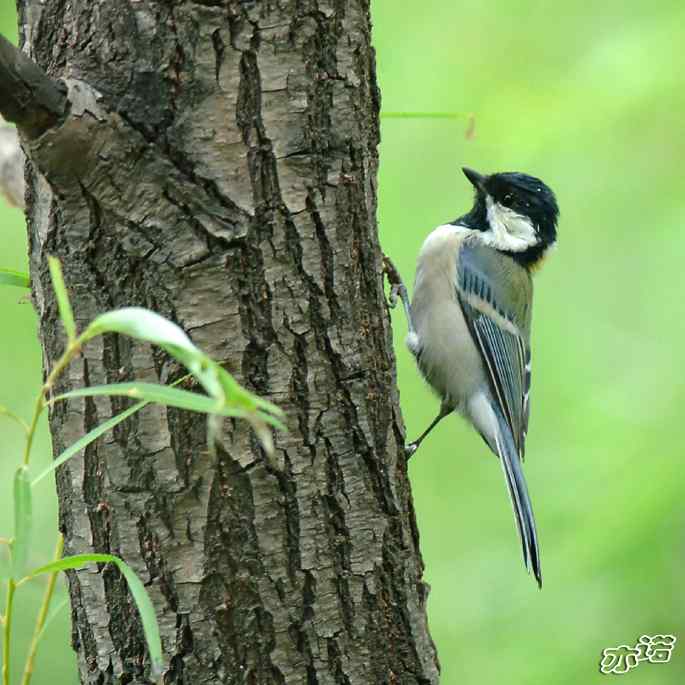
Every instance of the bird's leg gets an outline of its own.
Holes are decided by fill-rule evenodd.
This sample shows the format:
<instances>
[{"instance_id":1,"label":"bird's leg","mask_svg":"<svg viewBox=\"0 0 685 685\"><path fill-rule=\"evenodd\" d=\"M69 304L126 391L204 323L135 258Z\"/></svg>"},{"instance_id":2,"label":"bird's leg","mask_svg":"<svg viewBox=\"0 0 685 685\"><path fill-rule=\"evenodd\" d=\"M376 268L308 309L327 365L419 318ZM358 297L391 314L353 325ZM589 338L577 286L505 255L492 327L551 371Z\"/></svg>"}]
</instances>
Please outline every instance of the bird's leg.
<instances>
[{"instance_id":1,"label":"bird's leg","mask_svg":"<svg viewBox=\"0 0 685 685\"><path fill-rule=\"evenodd\" d=\"M391 287L390 293L388 299L388 304L390 308L396 308L398 295L402 302L407 320L409 334L415 333L412 317L411 307L407 290L396 267L390 259L384 255L383 258L383 269L387 277Z\"/></svg>"},{"instance_id":2,"label":"bird's leg","mask_svg":"<svg viewBox=\"0 0 685 685\"><path fill-rule=\"evenodd\" d=\"M411 306L407 290L396 267L390 259L384 255L383 258L383 267L386 275L391 286L391 290L388 299L388 305L392 308L396 307L398 295L401 298L407 321L409 335L416 335L412 315ZM422 434L414 441L405 446L405 453L408 460L417 450L423 440L442 419L453 411L453 407L443 401L439 414Z\"/></svg>"},{"instance_id":3,"label":"bird's leg","mask_svg":"<svg viewBox=\"0 0 685 685\"><path fill-rule=\"evenodd\" d=\"M453 411L453 408L443 403L437 416L424 432L414 441L408 444L405 448L405 453L408 459L414 455L421 443L442 419Z\"/></svg>"},{"instance_id":4,"label":"bird's leg","mask_svg":"<svg viewBox=\"0 0 685 685\"><path fill-rule=\"evenodd\" d=\"M396 267L389 257L383 255L383 269L387 277L391 287L390 293L388 299L388 304L390 308L395 308L397 304L398 295L402 301L407 321L409 335L416 335L412 316L411 305L409 299L408 292ZM405 453L408 460L416 451L423 440L431 431L445 416L451 412L451 408L447 408L443 402L439 414L426 430L414 441L405 446Z\"/></svg>"}]
</instances>

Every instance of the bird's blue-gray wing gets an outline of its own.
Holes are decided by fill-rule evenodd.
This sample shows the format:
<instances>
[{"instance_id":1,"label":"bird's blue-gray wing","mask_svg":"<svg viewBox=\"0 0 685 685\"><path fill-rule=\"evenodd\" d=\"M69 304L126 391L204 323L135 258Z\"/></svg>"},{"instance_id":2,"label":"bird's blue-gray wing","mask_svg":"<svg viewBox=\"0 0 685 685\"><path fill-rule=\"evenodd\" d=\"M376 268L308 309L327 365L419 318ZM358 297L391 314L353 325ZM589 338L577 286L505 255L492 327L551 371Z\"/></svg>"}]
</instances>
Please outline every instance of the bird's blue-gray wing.
<instances>
[{"instance_id":1,"label":"bird's blue-gray wing","mask_svg":"<svg viewBox=\"0 0 685 685\"><path fill-rule=\"evenodd\" d=\"M471 333L482 354L489 376L493 393L511 431L519 456L523 457L529 416L530 364L530 330L532 295L532 281L529 273L511 258L487 246L466 240L460 247L457 257L457 295Z\"/></svg>"}]
</instances>

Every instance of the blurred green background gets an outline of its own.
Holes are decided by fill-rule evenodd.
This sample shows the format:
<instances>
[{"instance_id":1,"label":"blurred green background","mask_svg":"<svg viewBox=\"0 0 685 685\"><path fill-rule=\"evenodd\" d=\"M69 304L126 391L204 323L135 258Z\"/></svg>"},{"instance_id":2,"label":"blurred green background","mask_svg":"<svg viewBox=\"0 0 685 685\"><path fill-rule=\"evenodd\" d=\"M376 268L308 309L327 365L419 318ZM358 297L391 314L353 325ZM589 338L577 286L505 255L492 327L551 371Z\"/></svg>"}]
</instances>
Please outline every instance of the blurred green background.
<instances>
[{"instance_id":1,"label":"blurred green background","mask_svg":"<svg viewBox=\"0 0 685 685\"><path fill-rule=\"evenodd\" d=\"M430 594L429 619L442 664L444 684L600 683L617 676L599 675L598 664L603 647L634 643L641 634L674 633L681 641L668 664L642 664L622 677L620 683L685 683L685 606L683 588L685 512L682 477L685 386L683 369L685 321L685 196L683 189L685 83L684 4L676 1L543 2L534 0L425 0L419 3L374 0L374 34L384 111L464 111L475 115L475 139L466 140L467 121L382 121L379 221L383 247L410 282L420 244L432 228L468 210L473 192L459 169L464 164L484 172L518 170L541 176L556 192L561 210L558 247L534 281L532 413L525 468L541 539L544 585L541 592L523 569L517 535L501 471L478 436L458 418L443 421L409 465ZM402 404L410 440L437 414L438 403L420 380L403 342L407 326L399 308L393 316Z\"/></svg>"},{"instance_id":2,"label":"blurred green background","mask_svg":"<svg viewBox=\"0 0 685 685\"><path fill-rule=\"evenodd\" d=\"M685 386L683 379L685 210L682 165L685 154L685 58L682 47L685 6L676 0L554 3L531 0L476 1L424 0L420 3L373 0L374 36L384 111L459 111L465 118L454 121L384 119L382 126L379 221L383 247L411 283L416 254L429 230L467 210L472 191L458 169L463 163L482 171L519 170L541 176L556 191L562 212L558 248L537 277L534 316L532 414L525 469L540 531L545 586L541 592L526 575L501 470L477 436L459 419L445 420L423 446L410 467L430 595L430 624L442 664L444 685L511 683L601 683L613 677L598 674L601 648L635 642L640 634L673 633L679 638L670 664L640 664L619 682L652 684L685 683L685 619L681 572L685 565L685 511L681 473ZM5 322L0 344L1 401L27 416L41 376L35 317L18 290L2 288L0 302ZM400 310L393 314L403 411L411 439L433 418L439 405L419 378L403 342L406 326ZM39 656L34 684L76 683L75 663L69 644L68 611L52 625ZM11 423L3 423L0 458L0 531L10 531L9 485L22 438ZM25 229L21 212L0 206L3 235L2 267L26 268ZM53 548L56 508L51 483L40 491L35 562L47 561ZM17 618L18 654L23 654L43 587L37 582L22 588ZM14 8L2 2L0 31L14 37ZM44 429L36 455L47 462L51 448ZM475 116L475 139L466 139L468 112Z\"/></svg>"}]
</instances>

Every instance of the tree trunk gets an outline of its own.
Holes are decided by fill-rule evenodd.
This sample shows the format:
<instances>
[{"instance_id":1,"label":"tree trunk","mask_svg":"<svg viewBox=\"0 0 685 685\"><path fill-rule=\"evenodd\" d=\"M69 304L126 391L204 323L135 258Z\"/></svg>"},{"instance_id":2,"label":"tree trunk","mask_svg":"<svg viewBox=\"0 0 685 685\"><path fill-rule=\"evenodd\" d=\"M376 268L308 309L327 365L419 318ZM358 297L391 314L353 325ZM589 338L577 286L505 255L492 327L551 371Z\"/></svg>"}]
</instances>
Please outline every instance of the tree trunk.
<instances>
[{"instance_id":1,"label":"tree trunk","mask_svg":"<svg viewBox=\"0 0 685 685\"><path fill-rule=\"evenodd\" d=\"M369 0L188 0L174 1L18 0L23 48L49 75L68 83L66 116L24 146L29 156L27 208L31 266L46 368L54 362L64 346L46 264L48 253L60 257L81 328L99 312L130 304L151 308L181 324L197 345L225 364L241 383L284 408L290 433L275 435L276 457L267 459L245 421L228 423L215 459L207 453L204 417L151 406L59 470L60 523L68 553L109 552L122 556L144 580L156 606L168 668L164 683L268 683L301 684L438 683L438 667L425 616L426 590L403 448L404 428L399 407L375 216L379 100L370 35ZM148 683L145 646L138 617L119 572L107 567L70 574L74 640L82 683ZM112 335L88 345L64 382L64 388L134 379L173 381L183 371L160 352ZM57 452L123 407L123 401L103 397L57 405L49 420Z\"/></svg>"}]
</instances>

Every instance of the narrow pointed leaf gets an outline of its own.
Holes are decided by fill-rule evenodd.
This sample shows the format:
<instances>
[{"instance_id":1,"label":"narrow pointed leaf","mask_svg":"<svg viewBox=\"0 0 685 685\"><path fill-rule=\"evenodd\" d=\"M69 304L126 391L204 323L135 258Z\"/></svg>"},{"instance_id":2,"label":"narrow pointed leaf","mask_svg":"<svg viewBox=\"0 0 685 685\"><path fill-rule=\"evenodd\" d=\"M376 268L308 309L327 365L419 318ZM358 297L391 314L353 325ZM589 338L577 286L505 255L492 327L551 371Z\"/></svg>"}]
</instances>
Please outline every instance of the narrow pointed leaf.
<instances>
[{"instance_id":1,"label":"narrow pointed leaf","mask_svg":"<svg viewBox=\"0 0 685 685\"><path fill-rule=\"evenodd\" d=\"M34 486L72 457L84 449L102 435L116 426L144 407L148 402L144 401L136 404L107 420L90 431L66 449L46 468L37 476L33 480L31 485Z\"/></svg>"},{"instance_id":2,"label":"narrow pointed leaf","mask_svg":"<svg viewBox=\"0 0 685 685\"><path fill-rule=\"evenodd\" d=\"M284 413L275 405L258 397L238 384L226 370L196 347L180 327L156 313L140 307L129 307L106 313L96 318L81 335L79 342L84 343L95 336L107 333L119 333L158 345L187 367L209 396L149 384L138 383L103 386L75 391L61 396L56 400L72 397L99 395L122 395L203 413L250 419L260 428L265 423L284 431L285 427L279 419L284 417ZM267 451L274 449L265 428L258 431L262 443ZM217 423L208 424L208 441L211 445L217 433Z\"/></svg>"},{"instance_id":3,"label":"narrow pointed leaf","mask_svg":"<svg viewBox=\"0 0 685 685\"><path fill-rule=\"evenodd\" d=\"M254 417L282 431L287 430L283 423L273 416L261 410L252 410L236 405L232 402L222 404L215 399L205 395L169 386L140 382L128 382L124 383L79 388L57 396L51 401L55 402L79 397L102 396L123 396L196 412L235 418L248 418Z\"/></svg>"},{"instance_id":4,"label":"narrow pointed leaf","mask_svg":"<svg viewBox=\"0 0 685 685\"><path fill-rule=\"evenodd\" d=\"M26 273L4 268L0 268L0 285L15 286L30 289L30 276Z\"/></svg>"},{"instance_id":5,"label":"narrow pointed leaf","mask_svg":"<svg viewBox=\"0 0 685 685\"><path fill-rule=\"evenodd\" d=\"M169 345L193 354L200 352L181 328L161 315L141 307L126 307L120 309L104 313L93 320L82 335L82 341L84 342L98 335L106 333L118 333L163 346Z\"/></svg>"},{"instance_id":6,"label":"narrow pointed leaf","mask_svg":"<svg viewBox=\"0 0 685 685\"><path fill-rule=\"evenodd\" d=\"M264 450L270 457L274 455L274 448L273 435L271 429L260 419L255 417L250 419L250 423L254 431Z\"/></svg>"},{"instance_id":7,"label":"narrow pointed leaf","mask_svg":"<svg viewBox=\"0 0 685 685\"><path fill-rule=\"evenodd\" d=\"M282 432L288 432L287 426L280 420L276 418L272 415L262 411L258 410L254 415L258 419L278 430Z\"/></svg>"},{"instance_id":8,"label":"narrow pointed leaf","mask_svg":"<svg viewBox=\"0 0 685 685\"><path fill-rule=\"evenodd\" d=\"M243 407L247 410L259 408L282 417L282 411L274 405L257 397L240 386L227 371L197 348L183 330L171 321L152 311L138 307L127 307L100 315L91 323L81 337L81 341L85 342L93 337L106 333L120 333L155 344L163 348L187 367L212 397L221 398Z\"/></svg>"},{"instance_id":9,"label":"narrow pointed leaf","mask_svg":"<svg viewBox=\"0 0 685 685\"><path fill-rule=\"evenodd\" d=\"M70 341L76 340L76 326L66 286L64 280L60 263L58 259L54 257L48 257L49 266L53 287L57 301L61 320Z\"/></svg>"},{"instance_id":10,"label":"narrow pointed leaf","mask_svg":"<svg viewBox=\"0 0 685 685\"><path fill-rule=\"evenodd\" d=\"M91 396L123 396L202 413L211 414L219 414L225 416L243 418L249 413L241 407L230 405L221 405L217 400L206 395L158 384L139 382L128 382L124 383L87 387L74 390L55 397L53 401L57 401L71 398Z\"/></svg>"},{"instance_id":11,"label":"narrow pointed leaf","mask_svg":"<svg viewBox=\"0 0 685 685\"><path fill-rule=\"evenodd\" d=\"M235 401L243 402L251 408L257 408L281 418L285 416L284 411L274 404L255 395L246 390L241 386L235 380L223 367L210 359L212 365L216 368L218 378L224 389L228 398Z\"/></svg>"},{"instance_id":12,"label":"narrow pointed leaf","mask_svg":"<svg viewBox=\"0 0 685 685\"><path fill-rule=\"evenodd\" d=\"M21 465L15 473L13 494L14 498L14 536L12 544L12 577L16 579L22 577L31 543L32 513L31 489L27 466Z\"/></svg>"},{"instance_id":13,"label":"narrow pointed leaf","mask_svg":"<svg viewBox=\"0 0 685 685\"><path fill-rule=\"evenodd\" d=\"M72 569L77 569L91 563L114 563L125 578L132 596L139 612L152 664L152 669L155 675L160 675L163 666L161 640L155 611L149 596L142 582L131 568L121 559L112 555L92 553L67 557L50 563L32 571L30 576L35 576L43 574Z\"/></svg>"},{"instance_id":14,"label":"narrow pointed leaf","mask_svg":"<svg viewBox=\"0 0 685 685\"><path fill-rule=\"evenodd\" d=\"M81 341L85 342L95 336L107 333L117 333L127 335L136 339L155 344L161 347L185 366L197 379L212 397L220 397L221 387L208 363L210 361L206 355L194 345L188 336L179 326L158 314L144 308L136 307L126 307L100 315L91 323L81 337Z\"/></svg>"}]
</instances>

